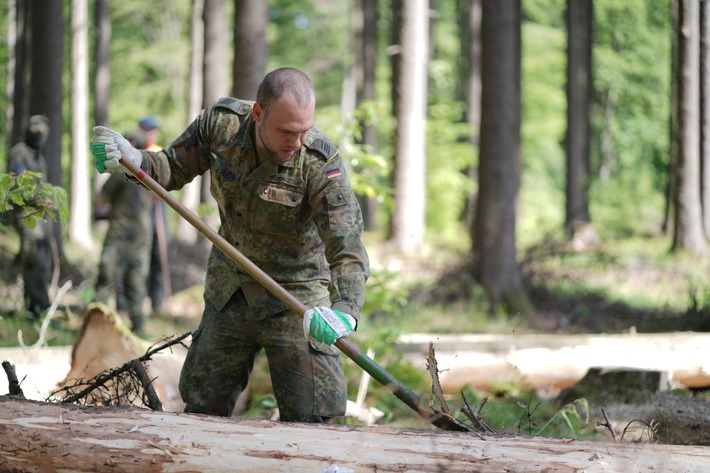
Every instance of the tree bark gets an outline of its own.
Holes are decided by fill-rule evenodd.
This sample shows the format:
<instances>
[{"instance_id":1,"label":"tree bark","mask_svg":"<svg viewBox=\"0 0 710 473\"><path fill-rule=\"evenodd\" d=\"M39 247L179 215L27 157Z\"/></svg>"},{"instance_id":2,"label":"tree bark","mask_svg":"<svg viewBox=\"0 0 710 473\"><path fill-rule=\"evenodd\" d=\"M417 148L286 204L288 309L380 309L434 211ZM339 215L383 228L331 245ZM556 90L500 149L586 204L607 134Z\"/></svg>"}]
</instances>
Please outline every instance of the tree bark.
<instances>
[{"instance_id":1,"label":"tree bark","mask_svg":"<svg viewBox=\"0 0 710 473\"><path fill-rule=\"evenodd\" d=\"M280 471L295 472L338 471L369 472L394 471L501 472L580 471L595 472L662 471L666 473L705 473L710 464L706 448L700 447L577 441L523 436L498 437L436 431L422 431L388 428L284 423L260 420L237 420L206 416L157 412L133 408L93 408L28 401L1 396L0 404L0 469L13 472L60 471L87 472L91 471L134 472L187 471L216 472L241 470L246 471Z\"/></svg>"},{"instance_id":2,"label":"tree bark","mask_svg":"<svg viewBox=\"0 0 710 473\"><path fill-rule=\"evenodd\" d=\"M592 0L567 0L567 41L568 45L567 64L567 114L566 157L567 165L565 225L568 232L573 235L579 223L590 223L588 195L590 172L590 107L592 82L591 78L592 4Z\"/></svg>"},{"instance_id":3,"label":"tree bark","mask_svg":"<svg viewBox=\"0 0 710 473\"><path fill-rule=\"evenodd\" d=\"M425 135L428 45L428 0L409 0L401 3L400 70L397 82L393 84L400 94L395 114L397 122L396 151L394 175L395 207L392 217L392 230L391 239L397 248L404 254L411 254L420 249L424 242L425 216L425 169L426 165L425 148Z\"/></svg>"},{"instance_id":4,"label":"tree bark","mask_svg":"<svg viewBox=\"0 0 710 473\"><path fill-rule=\"evenodd\" d=\"M111 75L110 68L110 47L112 31L109 0L95 0L94 25L95 34L94 65L95 69L94 76L94 125L101 125L110 127L108 112L110 100ZM101 174L94 170L93 189L94 195L98 195L101 189L109 177L109 173Z\"/></svg>"},{"instance_id":5,"label":"tree bark","mask_svg":"<svg viewBox=\"0 0 710 473\"><path fill-rule=\"evenodd\" d=\"M486 292L491 308L502 306L512 313L527 314L533 310L522 284L522 278L516 255L516 221L521 168L520 144L521 102L520 79L521 29L521 1L498 2L491 0L482 0L482 96L481 137L479 165L479 190L473 236L473 272Z\"/></svg>"},{"instance_id":6,"label":"tree bark","mask_svg":"<svg viewBox=\"0 0 710 473\"><path fill-rule=\"evenodd\" d=\"M47 166L47 181L54 186L63 187L62 152L63 120L63 102L64 92L63 83L64 61L64 20L63 3L52 0L31 0L29 5L32 33L30 95L29 109L30 115L41 114L48 117L50 131L45 150ZM62 227L54 222L47 222L51 225L59 261L65 261L62 239Z\"/></svg>"},{"instance_id":7,"label":"tree bark","mask_svg":"<svg viewBox=\"0 0 710 473\"><path fill-rule=\"evenodd\" d=\"M232 81L232 96L246 100L255 100L258 87L266 71L266 65L268 57L266 35L267 17L268 13L267 2L260 0L235 0L234 5L234 51Z\"/></svg>"},{"instance_id":8,"label":"tree bark","mask_svg":"<svg viewBox=\"0 0 710 473\"><path fill-rule=\"evenodd\" d=\"M8 149L23 140L25 131L29 118L29 93L28 82L30 61L31 39L30 14L29 0L15 0L15 44L13 57L14 61L14 67L12 79L12 100L11 133L8 137ZM9 172L10 160L7 160L7 169Z\"/></svg>"},{"instance_id":9,"label":"tree bark","mask_svg":"<svg viewBox=\"0 0 710 473\"><path fill-rule=\"evenodd\" d=\"M356 87L356 107L360 106L364 101L375 101L375 76L377 41L378 37L377 30L377 16L378 0L359 0L355 2L353 18L356 23L354 27L354 48L355 54L354 67ZM364 230L375 230L377 226L376 214L378 205L376 199L366 196L357 196L363 213ZM373 125L361 121L362 137L357 143L375 151L378 145L377 138L377 131Z\"/></svg>"},{"instance_id":10,"label":"tree bark","mask_svg":"<svg viewBox=\"0 0 710 473\"><path fill-rule=\"evenodd\" d=\"M204 0L192 0L191 27L191 58L190 63L188 108L187 123L191 122L198 116L203 104L203 77L204 45L204 22L203 18ZM197 214L200 201L203 176L198 176L182 188L181 201L183 205ZM187 244L196 244L200 233L184 219L178 219L176 237L181 241Z\"/></svg>"},{"instance_id":11,"label":"tree bark","mask_svg":"<svg viewBox=\"0 0 710 473\"><path fill-rule=\"evenodd\" d=\"M676 154L674 158L676 165L674 205L674 225L673 250L685 250L697 255L706 253L706 241L703 230L700 192L699 119L699 0L677 0L673 3L678 7L678 19L676 30L678 41L679 58L675 77L678 93L676 108L677 125L674 136Z\"/></svg>"},{"instance_id":12,"label":"tree bark","mask_svg":"<svg viewBox=\"0 0 710 473\"><path fill-rule=\"evenodd\" d=\"M86 138L89 134L88 120L89 106L88 67L89 63L88 40L88 7L87 0L72 0L72 18L71 91L71 182L70 215L68 231L70 240L85 249L91 249L94 245L94 241L91 235L91 202L90 177L89 172L93 167L89 157L87 142Z\"/></svg>"}]
</instances>

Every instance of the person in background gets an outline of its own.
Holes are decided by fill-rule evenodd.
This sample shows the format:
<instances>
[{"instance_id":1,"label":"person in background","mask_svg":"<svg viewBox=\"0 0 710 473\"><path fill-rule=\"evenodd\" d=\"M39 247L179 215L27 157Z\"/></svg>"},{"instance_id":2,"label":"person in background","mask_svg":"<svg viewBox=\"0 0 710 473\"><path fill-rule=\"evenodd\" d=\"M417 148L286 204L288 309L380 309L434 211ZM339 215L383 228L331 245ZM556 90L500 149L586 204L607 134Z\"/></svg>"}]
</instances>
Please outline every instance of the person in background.
<instances>
[{"instance_id":1,"label":"person in background","mask_svg":"<svg viewBox=\"0 0 710 473\"><path fill-rule=\"evenodd\" d=\"M151 250L150 265L147 281L147 292L151 302L152 313L161 313L166 291L164 279L168 271L167 264L167 219L165 205L160 199L154 196L151 217L153 229L153 238ZM145 141L142 149L155 152L161 150L162 146L158 144L160 133L159 123L155 116L149 115L139 120L139 127L145 135Z\"/></svg>"},{"instance_id":2,"label":"person in background","mask_svg":"<svg viewBox=\"0 0 710 473\"><path fill-rule=\"evenodd\" d=\"M111 175L104 185L97 199L97 206L105 205L109 207L108 213L109 227L106 233L101 254L97 279L95 300L108 304L111 298L115 293L117 309L122 310L125 306L134 332L139 333L143 332L144 320L143 304L146 296L146 279L148 272L152 239L151 218L152 193L143 187L134 184L121 173ZM136 135L126 134L128 140L138 145Z\"/></svg>"},{"instance_id":3,"label":"person in background","mask_svg":"<svg viewBox=\"0 0 710 473\"><path fill-rule=\"evenodd\" d=\"M18 256L24 287L24 298L25 306L32 318L38 318L50 305L48 291L53 261L51 246L52 222L39 220L34 228L28 228L17 217L14 223L20 237L20 251ZM25 133L24 141L13 146L9 152L10 171L17 175L21 174L26 171L41 173L40 181L46 182L47 167L44 152L44 148L49 135L49 120L44 115L33 115L29 120Z\"/></svg>"},{"instance_id":4,"label":"person in background","mask_svg":"<svg viewBox=\"0 0 710 473\"><path fill-rule=\"evenodd\" d=\"M120 134L104 127L95 126L91 146L98 172L125 172L120 159L131 161L168 190L177 189L210 170L212 194L217 202L221 223L219 234L310 309L304 314L296 314L214 245L208 263L204 295L205 307L199 328L194 332L178 385L188 412L230 416L240 392L245 388L257 354L264 348L281 421L322 423L345 413L347 389L339 350L331 345L354 330L364 301L370 262L361 239L363 227L362 215L337 149L314 125L316 94L309 76L294 68L279 68L266 75L258 88L256 102L225 97L203 111L181 135L161 152L136 151Z\"/></svg>"}]
</instances>

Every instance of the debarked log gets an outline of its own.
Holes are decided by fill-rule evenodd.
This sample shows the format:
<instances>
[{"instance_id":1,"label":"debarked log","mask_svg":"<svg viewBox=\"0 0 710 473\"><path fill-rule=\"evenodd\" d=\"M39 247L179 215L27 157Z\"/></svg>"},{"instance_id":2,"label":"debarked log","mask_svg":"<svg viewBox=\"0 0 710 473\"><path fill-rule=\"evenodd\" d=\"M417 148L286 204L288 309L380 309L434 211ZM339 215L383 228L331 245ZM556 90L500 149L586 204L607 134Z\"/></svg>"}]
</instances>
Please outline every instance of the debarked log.
<instances>
[{"instance_id":1,"label":"debarked log","mask_svg":"<svg viewBox=\"0 0 710 473\"><path fill-rule=\"evenodd\" d=\"M387 427L359 427L340 425L291 424L262 420L228 419L201 415L158 412L132 407L97 408L22 400L3 395L0 399L0 471L27 472L62 471L85 472L95 471L128 472L216 472L239 471L262 472L321 472L325 471L362 472L542 472L611 472L652 471L697 473L710 471L710 459L705 448L700 447L579 441L524 436L482 437L473 434L433 430L412 430Z\"/></svg>"},{"instance_id":2,"label":"debarked log","mask_svg":"<svg viewBox=\"0 0 710 473\"><path fill-rule=\"evenodd\" d=\"M448 394L456 394L462 389L468 387L487 392L495 391L495 386L503 384L535 388L542 396L556 396L563 389L573 387L592 367L625 368L665 372L670 385L677 387L698 388L710 386L710 334L690 332L645 334L589 334L569 335L547 334L517 334L511 335L489 334L441 335L427 334L412 334L400 336L396 349L417 366L424 366L429 344L433 342L440 372L439 377L443 391Z\"/></svg>"}]
</instances>

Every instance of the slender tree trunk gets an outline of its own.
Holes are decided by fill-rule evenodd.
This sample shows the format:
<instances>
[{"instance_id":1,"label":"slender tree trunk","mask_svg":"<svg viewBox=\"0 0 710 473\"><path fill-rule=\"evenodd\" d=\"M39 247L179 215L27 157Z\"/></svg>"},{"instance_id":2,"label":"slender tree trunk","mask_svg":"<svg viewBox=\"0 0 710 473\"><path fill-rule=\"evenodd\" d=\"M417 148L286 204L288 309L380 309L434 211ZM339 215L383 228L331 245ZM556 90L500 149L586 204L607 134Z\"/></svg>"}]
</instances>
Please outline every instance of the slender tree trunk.
<instances>
[{"instance_id":1,"label":"slender tree trunk","mask_svg":"<svg viewBox=\"0 0 710 473\"><path fill-rule=\"evenodd\" d=\"M700 154L701 168L701 199L704 236L706 240L710 238L710 56L710 11L710 0L703 0L701 3L700 26L701 24L700 37L700 126L701 150Z\"/></svg>"},{"instance_id":2,"label":"slender tree trunk","mask_svg":"<svg viewBox=\"0 0 710 473\"><path fill-rule=\"evenodd\" d=\"M95 0L94 24L95 38L94 61L95 72L94 77L94 125L110 126L108 111L110 99L110 86L111 82L110 63L110 46L112 31L110 16L110 5L109 0ZM109 178L109 174L100 174L94 170L93 189L94 195L98 195L102 187Z\"/></svg>"},{"instance_id":3,"label":"slender tree trunk","mask_svg":"<svg viewBox=\"0 0 710 473\"><path fill-rule=\"evenodd\" d=\"M88 10L87 0L72 0L72 52L71 57L72 65L71 124L71 158L71 189L69 229L69 239L85 248L93 247L93 240L91 234L91 198L89 170L93 167L90 162L86 137L89 135L88 122Z\"/></svg>"},{"instance_id":4,"label":"slender tree trunk","mask_svg":"<svg viewBox=\"0 0 710 473\"><path fill-rule=\"evenodd\" d=\"M375 75L377 40L377 12L378 4L377 0L358 0L355 4L359 20L355 28L355 57L356 107L360 106L363 102L375 100ZM374 230L377 226L376 214L377 210L377 200L366 196L358 196L362 210L365 230ZM372 124L361 122L362 137L357 143L375 151L378 146L377 131Z\"/></svg>"},{"instance_id":5,"label":"slender tree trunk","mask_svg":"<svg viewBox=\"0 0 710 473\"><path fill-rule=\"evenodd\" d=\"M62 162L63 104L64 28L63 3L55 0L31 0L29 5L31 10L32 48L31 63L30 102L29 107L30 115L41 114L48 117L50 130L46 147L47 179L50 184L63 187ZM57 250L56 255L60 262L65 260L62 242L62 228L52 222L53 234Z\"/></svg>"},{"instance_id":6,"label":"slender tree trunk","mask_svg":"<svg viewBox=\"0 0 710 473\"><path fill-rule=\"evenodd\" d=\"M11 132L8 143L10 147L24 139L23 134L29 119L29 70L31 62L31 41L32 37L30 19L30 0L15 0L16 10L15 20L16 28L16 38L14 52L14 61L12 97L12 119Z\"/></svg>"},{"instance_id":7,"label":"slender tree trunk","mask_svg":"<svg viewBox=\"0 0 710 473\"><path fill-rule=\"evenodd\" d=\"M266 35L267 17L268 13L267 2L260 0L234 0L234 52L232 82L232 95L241 99L255 100L258 86L266 72L266 65L268 57Z\"/></svg>"},{"instance_id":8,"label":"slender tree trunk","mask_svg":"<svg viewBox=\"0 0 710 473\"><path fill-rule=\"evenodd\" d=\"M205 0L203 13L205 38L204 45L204 80L203 99L206 105L210 105L220 98L228 95L228 70L226 58L228 38L226 32L228 32L225 4L225 0Z\"/></svg>"},{"instance_id":9,"label":"slender tree trunk","mask_svg":"<svg viewBox=\"0 0 710 473\"><path fill-rule=\"evenodd\" d=\"M674 199L675 209L673 250L686 250L698 255L706 251L706 243L702 226L702 216L700 192L699 113L699 0L677 0L678 14L677 36L679 43L679 59L675 79L678 84L677 118L678 124L674 137L676 145L676 182Z\"/></svg>"},{"instance_id":10,"label":"slender tree trunk","mask_svg":"<svg viewBox=\"0 0 710 473\"><path fill-rule=\"evenodd\" d=\"M516 258L516 211L520 182L521 163L520 148L521 94L520 82L521 38L521 0L501 2L494 0L482 0L482 103L479 178L479 193L473 238L474 272L485 290L492 307L503 305L509 312L525 314L533 309L522 285L522 278Z\"/></svg>"},{"instance_id":11,"label":"slender tree trunk","mask_svg":"<svg viewBox=\"0 0 710 473\"><path fill-rule=\"evenodd\" d=\"M14 77L16 65L16 47L18 38L17 5L17 0L8 0L7 9L7 34L6 38L8 53L8 57L6 81L6 95L7 103L5 115L5 119L6 127L4 137L6 139L7 151L15 144L13 141L13 123L12 123L14 112L14 88L15 86ZM10 159L6 160L6 171L10 171Z\"/></svg>"},{"instance_id":12,"label":"slender tree trunk","mask_svg":"<svg viewBox=\"0 0 710 473\"><path fill-rule=\"evenodd\" d=\"M426 110L428 42L428 0L407 0L401 4L402 15L401 32L401 68L398 82L394 84L400 95L396 111L397 126L396 155L396 166L394 172L394 186L396 197L395 208L392 219L392 240L398 249L405 254L412 253L420 248L424 244L425 212L425 132Z\"/></svg>"},{"instance_id":13,"label":"slender tree trunk","mask_svg":"<svg viewBox=\"0 0 710 473\"><path fill-rule=\"evenodd\" d=\"M227 19L225 13L225 0L205 0L203 13L205 38L204 47L203 82L203 97L204 105L210 105L220 98L229 95L227 62L223 59L227 57ZM201 202L216 208L216 204L210 192L210 175L209 171L203 175L201 194ZM211 228L216 229L219 223L219 216L214 214L204 216L205 221Z\"/></svg>"},{"instance_id":14,"label":"slender tree trunk","mask_svg":"<svg viewBox=\"0 0 710 473\"><path fill-rule=\"evenodd\" d=\"M189 123L198 116L203 104L203 71L202 66L204 59L204 23L203 18L204 0L192 0L191 31L191 52L188 109L187 119ZM196 214L200 203L200 196L203 180L203 176L198 176L182 188L181 202L188 208ZM177 238L187 244L193 244L197 242L200 234L187 220L180 218L177 223Z\"/></svg>"},{"instance_id":15,"label":"slender tree trunk","mask_svg":"<svg viewBox=\"0 0 710 473\"><path fill-rule=\"evenodd\" d=\"M588 194L590 171L590 106L592 82L591 77L591 66L592 0L567 0L567 41L568 45L567 64L567 113L566 158L567 166L565 227L572 235L579 224L590 224Z\"/></svg>"},{"instance_id":16,"label":"slender tree trunk","mask_svg":"<svg viewBox=\"0 0 710 473\"><path fill-rule=\"evenodd\" d=\"M479 147L481 107L481 0L459 0L459 25L461 48L461 56L459 73L460 83L458 94L461 101L466 104L463 119L470 126L469 142L475 148ZM474 184L473 189L467 200L463 215L469 229L474 226L477 194L476 185L478 180L477 169L476 165L472 165L465 171Z\"/></svg>"}]
</instances>

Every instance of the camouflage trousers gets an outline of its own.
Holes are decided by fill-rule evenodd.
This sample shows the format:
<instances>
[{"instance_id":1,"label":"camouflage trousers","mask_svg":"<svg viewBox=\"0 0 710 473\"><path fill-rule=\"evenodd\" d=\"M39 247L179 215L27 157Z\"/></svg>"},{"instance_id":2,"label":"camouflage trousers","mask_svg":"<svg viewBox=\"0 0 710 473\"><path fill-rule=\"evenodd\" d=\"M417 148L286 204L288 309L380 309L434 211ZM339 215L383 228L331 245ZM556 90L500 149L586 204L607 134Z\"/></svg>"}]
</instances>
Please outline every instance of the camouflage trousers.
<instances>
[{"instance_id":1,"label":"camouflage trousers","mask_svg":"<svg viewBox=\"0 0 710 473\"><path fill-rule=\"evenodd\" d=\"M329 355L314 350L303 335L302 318L291 311L285 311L265 319L258 320L251 311L240 288L221 311L217 311L206 298L204 314L200 326L195 332L182 370L179 388L183 400L186 404L185 412L200 413L230 417L240 392L245 389L257 355L263 347L267 357L274 394L279 408L280 420L290 422L324 422L331 417L345 415L347 391L340 354ZM326 305L330 303L327 299L315 304Z\"/></svg>"},{"instance_id":2,"label":"camouflage trousers","mask_svg":"<svg viewBox=\"0 0 710 473\"><path fill-rule=\"evenodd\" d=\"M95 299L100 302L107 303L118 287L122 286L134 332L142 329L144 316L143 311L143 303L146 296L146 280L148 269L150 247L146 245L136 245L128 242L104 245L99 264L99 273L96 285L96 294Z\"/></svg>"},{"instance_id":3,"label":"camouflage trousers","mask_svg":"<svg viewBox=\"0 0 710 473\"><path fill-rule=\"evenodd\" d=\"M24 295L25 305L28 310L36 316L39 316L42 312L50 307L50 303L48 291L52 268L52 254L50 246L49 238L33 238L32 236L22 235L23 241L20 254L20 261L24 286Z\"/></svg>"}]
</instances>

